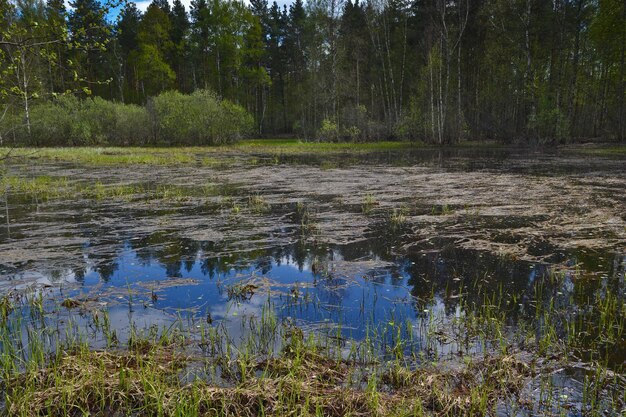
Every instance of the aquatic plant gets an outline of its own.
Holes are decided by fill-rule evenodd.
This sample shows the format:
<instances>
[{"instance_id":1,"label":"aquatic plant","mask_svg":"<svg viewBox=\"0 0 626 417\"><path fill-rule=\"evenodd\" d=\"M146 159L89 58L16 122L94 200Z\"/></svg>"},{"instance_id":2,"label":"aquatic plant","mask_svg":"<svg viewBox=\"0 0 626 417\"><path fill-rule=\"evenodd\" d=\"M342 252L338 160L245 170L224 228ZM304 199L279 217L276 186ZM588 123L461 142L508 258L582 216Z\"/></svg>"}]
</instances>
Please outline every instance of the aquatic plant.
<instances>
[{"instance_id":1,"label":"aquatic plant","mask_svg":"<svg viewBox=\"0 0 626 417\"><path fill-rule=\"evenodd\" d=\"M361 207L361 211L365 214L371 214L372 211L374 207L379 205L379 203L376 199L373 194L369 193L367 193L364 198Z\"/></svg>"},{"instance_id":2,"label":"aquatic plant","mask_svg":"<svg viewBox=\"0 0 626 417\"><path fill-rule=\"evenodd\" d=\"M258 214L261 214L270 210L270 206L262 196L257 194L248 197L248 205L252 211Z\"/></svg>"},{"instance_id":3,"label":"aquatic plant","mask_svg":"<svg viewBox=\"0 0 626 417\"><path fill-rule=\"evenodd\" d=\"M315 234L319 232L319 228L316 222L315 217L310 207L304 203L300 202L296 202L296 219L299 223L299 230L301 237L306 237Z\"/></svg>"},{"instance_id":4,"label":"aquatic plant","mask_svg":"<svg viewBox=\"0 0 626 417\"><path fill-rule=\"evenodd\" d=\"M398 208L394 208L392 212L389 215L389 222L392 228L392 229L396 230L400 228L405 224L407 220L407 216L409 212L408 208L405 206Z\"/></svg>"},{"instance_id":5,"label":"aquatic plant","mask_svg":"<svg viewBox=\"0 0 626 417\"><path fill-rule=\"evenodd\" d=\"M518 351L506 331L506 319L502 312L503 293L484 294L475 308L449 323L431 315L426 334L393 313L382 323L368 325L365 340L352 342L348 351L340 327L314 332L303 330L290 321L278 319L271 298L264 303L259 317L241 317L242 340L233 340L227 328L201 318L182 319L179 315L170 326L138 328L133 323L123 350L96 351L90 348L86 337L71 315L63 331L52 333L54 340L48 340L42 327L19 321L19 309L11 308L0 330L0 370L4 379L5 412L11 415L61 415L72 408L97 413L106 410L124 414L178 416L182 412L242 415L273 415L319 413L338 416L354 413L367 416L390 415L468 416L490 414L501 404L535 413L570 407L567 401L559 402L560 388L551 383L550 373L562 366L561 360L551 365L549 359L536 362L527 360L528 353ZM622 377L598 362L584 382L582 406L590 413L604 409L621 410L626 404L621 394L626 385ZM430 362L414 342L425 336L437 343L459 346L463 359L455 368ZM107 334L108 347L117 343L105 310L92 315L94 327ZM243 302L257 289L245 281L229 287L229 296L238 303ZM606 317L623 315L612 300L599 299L596 304ZM540 402L536 405L527 395L524 388L540 374ZM481 355L474 356L465 348L469 334L473 343L485 343ZM541 312L549 325L561 313L552 306ZM28 349L23 356L19 352L23 336L28 340ZM553 346L564 354L573 346ZM206 354L194 355L195 345ZM36 303L46 306L45 300L37 296ZM306 303L300 296L292 303Z\"/></svg>"}]
</instances>

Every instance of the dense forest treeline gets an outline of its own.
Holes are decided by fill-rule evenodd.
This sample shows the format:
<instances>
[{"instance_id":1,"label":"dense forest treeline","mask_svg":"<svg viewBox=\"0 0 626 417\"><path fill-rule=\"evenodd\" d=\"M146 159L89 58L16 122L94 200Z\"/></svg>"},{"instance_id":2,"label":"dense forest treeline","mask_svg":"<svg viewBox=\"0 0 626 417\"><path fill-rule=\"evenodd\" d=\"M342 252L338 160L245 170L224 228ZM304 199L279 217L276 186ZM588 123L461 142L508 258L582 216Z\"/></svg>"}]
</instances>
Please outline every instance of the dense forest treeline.
<instances>
[{"instance_id":1,"label":"dense forest treeline","mask_svg":"<svg viewBox=\"0 0 626 417\"><path fill-rule=\"evenodd\" d=\"M143 13L131 1L120 5L89 0L72 0L68 9L62 0L0 0L0 125L3 138L38 144L60 142L75 143L133 141L138 144L164 140L173 143L215 143L248 131L257 135L291 134L328 140L374 140L396 138L449 144L466 139L494 139L509 142L544 142L594 138L626 141L625 71L626 9L624 0L308 0L298 0L282 8L265 0L251 0L249 4L228 0L193 0L188 11L180 1L154 0ZM187 116L187 132L163 131L160 124ZM213 115L223 123L210 135L197 133L214 125ZM212 110L200 118L205 99ZM137 124L148 126L143 131L129 134ZM196 104L190 113L175 107ZM197 116L202 127L190 126ZM157 112L159 105L172 113ZM51 125L57 130L56 136L49 133ZM229 131L221 138L214 132Z\"/></svg>"}]
</instances>

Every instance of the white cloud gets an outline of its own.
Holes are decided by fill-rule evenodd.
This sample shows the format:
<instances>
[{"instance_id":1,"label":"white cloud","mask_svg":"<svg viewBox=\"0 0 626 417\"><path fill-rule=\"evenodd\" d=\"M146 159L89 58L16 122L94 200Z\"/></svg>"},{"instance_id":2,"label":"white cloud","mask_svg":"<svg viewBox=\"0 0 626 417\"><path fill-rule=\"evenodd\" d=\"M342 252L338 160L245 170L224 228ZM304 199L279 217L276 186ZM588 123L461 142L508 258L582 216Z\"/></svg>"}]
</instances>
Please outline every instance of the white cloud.
<instances>
[{"instance_id":1,"label":"white cloud","mask_svg":"<svg viewBox=\"0 0 626 417\"><path fill-rule=\"evenodd\" d=\"M145 12L151 2L152 1L149 0L145 1L137 1L136 4L137 8L143 12ZM189 10L189 5L190 1L186 0L182 3L184 4L187 11Z\"/></svg>"}]
</instances>

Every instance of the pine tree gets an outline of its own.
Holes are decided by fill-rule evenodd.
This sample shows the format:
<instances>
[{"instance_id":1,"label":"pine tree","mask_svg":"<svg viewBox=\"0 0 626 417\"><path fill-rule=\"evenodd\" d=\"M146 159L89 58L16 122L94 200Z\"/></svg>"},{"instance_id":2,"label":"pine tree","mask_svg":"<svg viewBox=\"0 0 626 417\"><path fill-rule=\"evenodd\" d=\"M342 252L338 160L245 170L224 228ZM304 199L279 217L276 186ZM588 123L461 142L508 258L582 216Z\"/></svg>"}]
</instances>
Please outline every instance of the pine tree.
<instances>
[{"instance_id":1,"label":"pine tree","mask_svg":"<svg viewBox=\"0 0 626 417\"><path fill-rule=\"evenodd\" d=\"M189 49L188 36L190 27L190 23L184 6L180 0L174 0L172 11L170 16L171 24L171 38L173 45L171 57L171 65L177 75L177 85L179 90L187 92L191 91L192 84L188 78L188 71L186 62L189 57Z\"/></svg>"},{"instance_id":2,"label":"pine tree","mask_svg":"<svg viewBox=\"0 0 626 417\"><path fill-rule=\"evenodd\" d=\"M120 49L122 78L120 87L122 90L123 101L136 103L141 101L140 88L139 81L137 77L137 69L135 63L130 59L133 54L138 54L139 44L138 38L140 22L142 17L141 13L133 2L127 2L120 14L116 29L117 42Z\"/></svg>"},{"instance_id":3,"label":"pine tree","mask_svg":"<svg viewBox=\"0 0 626 417\"><path fill-rule=\"evenodd\" d=\"M168 0L152 0L151 4L159 8L168 15L170 15L171 11L170 5Z\"/></svg>"},{"instance_id":4,"label":"pine tree","mask_svg":"<svg viewBox=\"0 0 626 417\"><path fill-rule=\"evenodd\" d=\"M73 9L69 16L68 27L70 33L71 59L78 65L81 79L85 79L97 95L106 90L100 87L108 80L107 68L106 47L110 40L111 29L105 20L106 10L97 0L76 0L70 3Z\"/></svg>"},{"instance_id":5,"label":"pine tree","mask_svg":"<svg viewBox=\"0 0 626 417\"><path fill-rule=\"evenodd\" d=\"M131 59L136 63L137 73L140 86L144 99L157 94L172 87L176 77L175 73L165 60L173 46L170 36L171 26L168 14L154 3L149 6L140 23L138 35L138 51Z\"/></svg>"}]
</instances>

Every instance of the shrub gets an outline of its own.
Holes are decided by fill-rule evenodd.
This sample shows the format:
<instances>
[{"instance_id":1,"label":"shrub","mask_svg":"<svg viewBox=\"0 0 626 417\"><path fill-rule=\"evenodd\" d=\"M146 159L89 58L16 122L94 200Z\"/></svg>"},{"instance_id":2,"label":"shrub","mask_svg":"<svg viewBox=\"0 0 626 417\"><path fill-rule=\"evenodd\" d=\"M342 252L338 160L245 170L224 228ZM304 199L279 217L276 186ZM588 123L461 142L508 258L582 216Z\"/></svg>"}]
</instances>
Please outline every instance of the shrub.
<instances>
[{"instance_id":1,"label":"shrub","mask_svg":"<svg viewBox=\"0 0 626 417\"><path fill-rule=\"evenodd\" d=\"M325 119L322 121L322 125L318 131L317 135L319 139L329 141L337 141L339 137L339 130L337 124L329 119Z\"/></svg>"},{"instance_id":2,"label":"shrub","mask_svg":"<svg viewBox=\"0 0 626 417\"><path fill-rule=\"evenodd\" d=\"M187 145L217 144L234 141L251 132L253 125L253 118L244 108L229 101L221 101L214 93L204 90L200 90L190 95L184 95L178 92L166 92L150 100L147 107L111 102L98 97L82 100L70 95L60 97L54 100L33 106L31 112L31 132L29 136L22 113L11 114L0 121L0 132L4 140L26 145L67 146L108 145L142 145L160 142Z\"/></svg>"},{"instance_id":3,"label":"shrub","mask_svg":"<svg viewBox=\"0 0 626 417\"><path fill-rule=\"evenodd\" d=\"M385 125L370 118L367 113L365 106L359 106L349 105L342 109L337 122L333 119L327 118L322 121L321 127L317 130L316 135L318 140L335 142L338 141L349 141L353 142L364 141L375 141L384 139L389 137L389 130Z\"/></svg>"},{"instance_id":4,"label":"shrub","mask_svg":"<svg viewBox=\"0 0 626 417\"><path fill-rule=\"evenodd\" d=\"M253 119L242 107L226 100L222 101L213 93L207 90L199 90L190 95L184 95L176 91L165 92L152 99L149 105L149 109L153 125L154 136L157 140L172 144L217 144L235 141L251 131L253 127Z\"/></svg>"},{"instance_id":5,"label":"shrub","mask_svg":"<svg viewBox=\"0 0 626 417\"><path fill-rule=\"evenodd\" d=\"M537 109L531 113L528 119L527 124L531 138L541 143L557 140L562 140L570 136L570 131L569 120L566 114L559 108L550 95L546 92L544 86L538 93L539 98Z\"/></svg>"},{"instance_id":6,"label":"shrub","mask_svg":"<svg viewBox=\"0 0 626 417\"><path fill-rule=\"evenodd\" d=\"M111 102L97 97L81 100L73 96L68 95L57 98L53 101L42 103L32 107L31 114L31 134L29 134L22 114L16 114L9 118L0 128L4 132L11 132L7 136L11 139L15 138L15 142L26 145L67 146L98 145L114 144L118 145L127 144L143 144L147 142L150 132L146 109L139 106Z\"/></svg>"},{"instance_id":7,"label":"shrub","mask_svg":"<svg viewBox=\"0 0 626 417\"><path fill-rule=\"evenodd\" d=\"M243 107L227 100L222 101L222 116L218 128L217 137L219 143L241 139L245 135L252 134L254 127L254 119Z\"/></svg>"},{"instance_id":8,"label":"shrub","mask_svg":"<svg viewBox=\"0 0 626 417\"><path fill-rule=\"evenodd\" d=\"M426 137L427 122L426 117L422 110L422 108L415 98L413 98L407 110L404 111L400 118L396 123L394 127L394 132L395 136L401 139L414 141Z\"/></svg>"},{"instance_id":9,"label":"shrub","mask_svg":"<svg viewBox=\"0 0 626 417\"><path fill-rule=\"evenodd\" d=\"M369 124L366 107L361 105L359 106L347 106L342 109L340 117L340 125L342 126L341 133L342 140L347 140L355 142L361 140L366 140L370 139L368 136L369 131L368 126L368 122Z\"/></svg>"},{"instance_id":10,"label":"shrub","mask_svg":"<svg viewBox=\"0 0 626 417\"><path fill-rule=\"evenodd\" d=\"M144 145L149 143L152 133L150 126L150 120L146 108L135 105L130 105L116 104L115 109L116 120L115 129L110 134L109 143L119 145Z\"/></svg>"}]
</instances>

